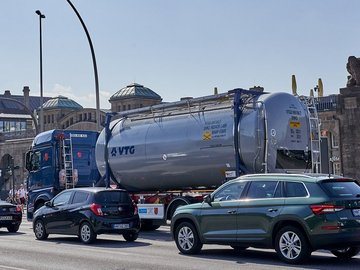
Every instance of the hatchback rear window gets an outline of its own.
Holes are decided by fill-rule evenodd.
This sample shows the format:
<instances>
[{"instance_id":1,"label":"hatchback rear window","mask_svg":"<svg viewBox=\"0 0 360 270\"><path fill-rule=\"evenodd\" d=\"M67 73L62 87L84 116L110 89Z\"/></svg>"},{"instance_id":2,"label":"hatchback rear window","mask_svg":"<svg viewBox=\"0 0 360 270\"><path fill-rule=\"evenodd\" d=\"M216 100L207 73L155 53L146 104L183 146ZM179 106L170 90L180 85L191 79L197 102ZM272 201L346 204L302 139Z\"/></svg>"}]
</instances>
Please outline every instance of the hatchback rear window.
<instances>
[{"instance_id":1,"label":"hatchback rear window","mask_svg":"<svg viewBox=\"0 0 360 270\"><path fill-rule=\"evenodd\" d=\"M100 204L113 203L130 203L132 202L130 197L128 193L123 191L104 191L96 193L95 198L95 202Z\"/></svg>"},{"instance_id":2,"label":"hatchback rear window","mask_svg":"<svg viewBox=\"0 0 360 270\"><path fill-rule=\"evenodd\" d=\"M356 182L350 181L327 181L323 183L323 185L328 192L334 197L360 197L360 186Z\"/></svg>"}]
</instances>

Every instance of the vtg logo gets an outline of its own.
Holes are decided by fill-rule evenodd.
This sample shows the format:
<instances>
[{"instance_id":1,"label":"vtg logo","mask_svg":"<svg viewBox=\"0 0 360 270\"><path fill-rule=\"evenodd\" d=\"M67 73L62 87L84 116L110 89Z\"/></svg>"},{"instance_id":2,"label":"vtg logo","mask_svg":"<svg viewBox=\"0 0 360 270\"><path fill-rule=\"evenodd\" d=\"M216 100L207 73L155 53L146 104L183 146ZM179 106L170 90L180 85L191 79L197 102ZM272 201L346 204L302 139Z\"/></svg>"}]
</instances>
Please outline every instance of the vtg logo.
<instances>
[{"instance_id":1,"label":"vtg logo","mask_svg":"<svg viewBox=\"0 0 360 270\"><path fill-rule=\"evenodd\" d=\"M127 155L133 155L135 152L135 146L122 146L118 147L113 147L111 151L111 156L116 157L114 156L120 155L118 156Z\"/></svg>"}]
</instances>

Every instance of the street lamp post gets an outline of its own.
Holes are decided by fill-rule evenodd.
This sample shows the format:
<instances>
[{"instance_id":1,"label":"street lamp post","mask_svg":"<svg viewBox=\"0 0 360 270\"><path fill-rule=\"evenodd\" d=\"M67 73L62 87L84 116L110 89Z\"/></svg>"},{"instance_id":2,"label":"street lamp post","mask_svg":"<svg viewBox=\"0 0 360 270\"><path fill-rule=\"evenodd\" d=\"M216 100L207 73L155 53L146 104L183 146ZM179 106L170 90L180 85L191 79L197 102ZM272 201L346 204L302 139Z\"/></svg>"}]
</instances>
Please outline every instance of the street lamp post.
<instances>
[{"instance_id":1,"label":"street lamp post","mask_svg":"<svg viewBox=\"0 0 360 270\"><path fill-rule=\"evenodd\" d=\"M88 31L86 26L79 13L75 7L70 0L66 0L76 14L86 34L90 48L92 57L94 73L95 81L96 104L96 116L97 130L100 131L100 112L99 89L98 74L96 61L95 54L92 42Z\"/></svg>"},{"instance_id":2,"label":"street lamp post","mask_svg":"<svg viewBox=\"0 0 360 270\"><path fill-rule=\"evenodd\" d=\"M40 118L40 132L43 132L44 130L43 107L43 81L42 62L42 19L46 18L44 17L46 16L39 11L41 10L36 10L36 14L39 15L40 36Z\"/></svg>"}]
</instances>

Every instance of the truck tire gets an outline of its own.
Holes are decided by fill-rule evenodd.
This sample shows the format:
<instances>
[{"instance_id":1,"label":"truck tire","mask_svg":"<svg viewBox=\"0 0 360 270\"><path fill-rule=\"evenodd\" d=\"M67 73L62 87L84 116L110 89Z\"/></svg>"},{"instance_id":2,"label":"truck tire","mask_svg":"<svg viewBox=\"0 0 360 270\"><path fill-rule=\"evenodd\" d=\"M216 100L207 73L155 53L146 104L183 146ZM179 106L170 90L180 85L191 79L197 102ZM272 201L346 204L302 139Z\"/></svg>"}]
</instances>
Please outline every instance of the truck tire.
<instances>
[{"instance_id":1,"label":"truck tire","mask_svg":"<svg viewBox=\"0 0 360 270\"><path fill-rule=\"evenodd\" d=\"M309 258L311 254L311 250L307 240L303 232L299 229L293 226L286 226L279 230L275 238L275 249L280 259L287 263L292 264L297 264L301 263L305 261Z\"/></svg>"},{"instance_id":2,"label":"truck tire","mask_svg":"<svg viewBox=\"0 0 360 270\"><path fill-rule=\"evenodd\" d=\"M183 222L176 228L175 232L175 236L174 236L177 247L181 253L186 254L195 254L199 253L203 245L201 242L197 232L193 224L192 224L188 222Z\"/></svg>"},{"instance_id":3,"label":"truck tire","mask_svg":"<svg viewBox=\"0 0 360 270\"><path fill-rule=\"evenodd\" d=\"M79 232L79 237L81 241L85 244L89 244L94 242L95 241L97 236L89 222L84 222L80 225Z\"/></svg>"},{"instance_id":4,"label":"truck tire","mask_svg":"<svg viewBox=\"0 0 360 270\"><path fill-rule=\"evenodd\" d=\"M331 250L331 253L337 257L341 259L349 259L355 256L360 252L360 248L358 247L349 247L347 248L335 250Z\"/></svg>"},{"instance_id":5,"label":"truck tire","mask_svg":"<svg viewBox=\"0 0 360 270\"><path fill-rule=\"evenodd\" d=\"M144 231L153 231L159 228L160 226L161 225L157 225L153 224L153 222L149 220L142 220L141 223L141 230Z\"/></svg>"}]
</instances>

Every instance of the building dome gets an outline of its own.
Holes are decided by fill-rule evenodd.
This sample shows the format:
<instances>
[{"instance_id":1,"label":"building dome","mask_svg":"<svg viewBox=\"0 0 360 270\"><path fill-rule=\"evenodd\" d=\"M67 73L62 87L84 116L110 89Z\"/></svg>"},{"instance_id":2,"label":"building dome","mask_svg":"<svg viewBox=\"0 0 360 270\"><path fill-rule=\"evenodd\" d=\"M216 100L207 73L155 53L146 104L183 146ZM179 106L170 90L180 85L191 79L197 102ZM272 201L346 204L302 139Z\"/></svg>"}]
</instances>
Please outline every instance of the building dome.
<instances>
[{"instance_id":1,"label":"building dome","mask_svg":"<svg viewBox=\"0 0 360 270\"><path fill-rule=\"evenodd\" d=\"M43 104L43 108L44 110L55 109L83 109L83 107L79 104L73 100L63 96L58 96L47 101Z\"/></svg>"},{"instance_id":2,"label":"building dome","mask_svg":"<svg viewBox=\"0 0 360 270\"><path fill-rule=\"evenodd\" d=\"M152 90L139 84L134 83L132 84L127 86L121 89L114 94L110 97L109 101L113 101L117 100L133 98L152 99L161 101L162 100L161 96L160 96Z\"/></svg>"}]
</instances>

